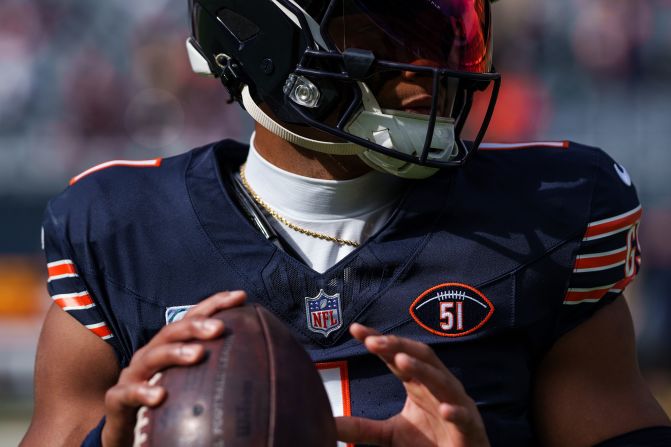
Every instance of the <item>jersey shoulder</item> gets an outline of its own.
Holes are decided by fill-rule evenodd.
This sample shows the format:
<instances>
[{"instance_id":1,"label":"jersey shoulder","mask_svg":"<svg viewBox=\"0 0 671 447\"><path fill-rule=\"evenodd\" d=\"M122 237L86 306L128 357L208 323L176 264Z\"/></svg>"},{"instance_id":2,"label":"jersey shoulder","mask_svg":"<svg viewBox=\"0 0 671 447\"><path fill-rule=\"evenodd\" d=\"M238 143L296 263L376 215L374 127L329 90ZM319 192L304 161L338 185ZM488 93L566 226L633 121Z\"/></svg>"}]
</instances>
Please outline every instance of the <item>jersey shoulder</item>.
<instances>
[{"instance_id":1,"label":"jersey shoulder","mask_svg":"<svg viewBox=\"0 0 671 447\"><path fill-rule=\"evenodd\" d=\"M639 206L636 190L631 177L625 168L601 148L568 141L510 144L512 143L483 143L479 150L477 158L483 163L499 165L502 174L507 181L528 183L529 179L534 179L537 183L540 191L551 187L560 187L567 191L567 197L571 190L587 184L591 193L589 199L590 218L608 217L629 211ZM586 199L582 193L577 199Z\"/></svg>"},{"instance_id":2,"label":"jersey shoulder","mask_svg":"<svg viewBox=\"0 0 671 447\"><path fill-rule=\"evenodd\" d=\"M154 195L160 191L168 191L179 187L180 179L193 154L206 148L199 148L176 156L141 160L110 160L94 166L82 172L70 179L69 184L65 190L51 200L52 208L70 213L85 209L90 210L105 209L110 210L119 207L124 207L125 212L137 202L145 202L147 198L160 199Z\"/></svg>"},{"instance_id":3,"label":"jersey shoulder","mask_svg":"<svg viewBox=\"0 0 671 447\"><path fill-rule=\"evenodd\" d=\"M516 230L508 233L543 234L543 244L528 244L532 246L542 245L551 260L539 273L543 278L544 294L552 298L543 302L551 305L556 319L552 331L554 340L589 318L602 306L617 298L637 275L641 259L638 244L638 229L642 211L632 179L625 168L600 148L572 142L543 142L518 144L485 144L473 159L470 185L483 184L484 195L493 195L495 199L489 201L497 212L488 217ZM552 275L560 270L563 272L553 292L547 286ZM515 241L515 237L509 237L508 246ZM516 216L506 220L506 213Z\"/></svg>"},{"instance_id":4,"label":"jersey shoulder","mask_svg":"<svg viewBox=\"0 0 671 447\"><path fill-rule=\"evenodd\" d=\"M47 263L48 277L47 287L54 302L88 329L112 345L121 365L127 364L133 351L131 347L140 333L133 333L120 322L137 318L134 314L139 302L147 302L151 308L157 301L152 291L163 299L180 301L166 305L183 304L181 296L166 284L161 275L166 269L182 267L174 259L189 259L198 262L209 245L197 237L200 232L186 184L188 179L202 182L203 167L213 177L217 161L214 152L226 153L229 158L241 153L242 145L220 141L174 157L138 161L118 160L101 164L75 177L64 191L50 201L46 208L42 225L42 242ZM189 258L190 252L185 252L186 240L198 255ZM216 180L205 182L213 193L217 192ZM199 266L200 273L206 268Z\"/></svg>"},{"instance_id":5,"label":"jersey shoulder","mask_svg":"<svg viewBox=\"0 0 671 447\"><path fill-rule=\"evenodd\" d=\"M635 189L626 171L601 149L571 142L494 145L487 144L464 166L455 170L440 172L443 180L452 179L452 183L444 185L446 191L450 191L447 206L450 218L440 220L449 234L461 234L465 240L477 241L477 247L499 253L517 253L500 262L499 271L510 270L542 258L560 247L569 247L567 253L575 253L574 247L584 238L587 232L606 232L615 225L627 225L638 217L640 207ZM572 264L574 260L566 258L562 265Z\"/></svg>"},{"instance_id":6,"label":"jersey shoulder","mask_svg":"<svg viewBox=\"0 0 671 447\"><path fill-rule=\"evenodd\" d=\"M80 233L92 237L91 231L99 231L103 232L111 226L132 220L136 222L152 222L173 216L190 209L185 179L193 165L203 163L216 163L213 151L230 153L229 157L238 158L243 146L231 141L221 141L200 147L172 157L141 160L113 160L102 163L86 170L71 179L67 188L49 202L48 210L53 218L60 221L66 227L78 227L82 231L81 225L86 225L87 229ZM71 236L76 237L77 231L70 231Z\"/></svg>"}]
</instances>

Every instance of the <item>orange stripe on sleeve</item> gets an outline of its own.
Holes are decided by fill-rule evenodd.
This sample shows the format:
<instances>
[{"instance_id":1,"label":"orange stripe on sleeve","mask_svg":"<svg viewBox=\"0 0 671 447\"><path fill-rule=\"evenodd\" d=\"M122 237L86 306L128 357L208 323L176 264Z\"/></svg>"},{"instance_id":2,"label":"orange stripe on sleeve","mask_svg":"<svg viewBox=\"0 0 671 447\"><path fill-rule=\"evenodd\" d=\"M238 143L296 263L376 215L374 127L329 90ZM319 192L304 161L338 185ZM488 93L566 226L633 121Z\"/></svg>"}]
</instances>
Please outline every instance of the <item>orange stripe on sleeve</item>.
<instances>
[{"instance_id":1,"label":"orange stripe on sleeve","mask_svg":"<svg viewBox=\"0 0 671 447\"><path fill-rule=\"evenodd\" d=\"M583 302L596 302L603 298L612 286L607 287L602 289L597 290L585 291L571 291L567 292L564 302L564 304L577 304Z\"/></svg>"},{"instance_id":2,"label":"orange stripe on sleeve","mask_svg":"<svg viewBox=\"0 0 671 447\"><path fill-rule=\"evenodd\" d=\"M575 263L575 270L588 269L596 269L604 267L616 265L625 261L627 253L626 247L608 254L604 254L600 256L578 256Z\"/></svg>"},{"instance_id":3,"label":"orange stripe on sleeve","mask_svg":"<svg viewBox=\"0 0 671 447\"><path fill-rule=\"evenodd\" d=\"M619 294L620 293L625 289L628 284L634 280L635 276L636 275L633 275L628 277L624 278L613 286L609 291L610 292L615 292Z\"/></svg>"},{"instance_id":4,"label":"orange stripe on sleeve","mask_svg":"<svg viewBox=\"0 0 671 447\"><path fill-rule=\"evenodd\" d=\"M89 330L103 339L103 340L111 338L113 334L106 324L106 323L102 322L85 326L89 329Z\"/></svg>"},{"instance_id":5,"label":"orange stripe on sleeve","mask_svg":"<svg viewBox=\"0 0 671 447\"><path fill-rule=\"evenodd\" d=\"M69 294L55 295L52 297L55 303L64 310L78 310L90 308L94 306L95 304L88 292L82 292L75 294Z\"/></svg>"},{"instance_id":6,"label":"orange stripe on sleeve","mask_svg":"<svg viewBox=\"0 0 671 447\"><path fill-rule=\"evenodd\" d=\"M640 219L642 213L642 209L639 205L637 208L621 215L595 222L589 224L584 237L585 239L616 233L630 227Z\"/></svg>"},{"instance_id":7,"label":"orange stripe on sleeve","mask_svg":"<svg viewBox=\"0 0 671 447\"><path fill-rule=\"evenodd\" d=\"M76 270L74 265L71 260L64 260L55 262L47 264L48 270L48 275L50 278L53 277L65 275L76 275Z\"/></svg>"},{"instance_id":8,"label":"orange stripe on sleeve","mask_svg":"<svg viewBox=\"0 0 671 447\"><path fill-rule=\"evenodd\" d=\"M590 303L597 302L603 298L607 293L612 292L620 293L634 278L634 276L624 278L615 284L602 287L603 288L596 288L587 290L569 289L565 297L564 304L568 304L571 305L586 302Z\"/></svg>"}]
</instances>

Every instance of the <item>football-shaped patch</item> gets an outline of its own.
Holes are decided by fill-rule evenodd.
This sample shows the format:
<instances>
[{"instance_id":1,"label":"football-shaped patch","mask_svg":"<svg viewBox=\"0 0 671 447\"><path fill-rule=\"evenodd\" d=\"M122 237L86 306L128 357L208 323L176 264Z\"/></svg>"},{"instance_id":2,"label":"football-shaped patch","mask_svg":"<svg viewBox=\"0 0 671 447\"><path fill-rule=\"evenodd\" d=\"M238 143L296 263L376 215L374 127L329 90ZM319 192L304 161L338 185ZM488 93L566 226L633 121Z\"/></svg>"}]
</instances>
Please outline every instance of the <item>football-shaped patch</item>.
<instances>
[{"instance_id":1,"label":"football-shaped patch","mask_svg":"<svg viewBox=\"0 0 671 447\"><path fill-rule=\"evenodd\" d=\"M494 307L490 300L478 290L468 285L457 283L446 283L432 287L421 294L412 304L410 308L410 313L412 317L421 327L434 334L447 337L458 337L472 333L481 328L491 317L494 311Z\"/></svg>"}]
</instances>

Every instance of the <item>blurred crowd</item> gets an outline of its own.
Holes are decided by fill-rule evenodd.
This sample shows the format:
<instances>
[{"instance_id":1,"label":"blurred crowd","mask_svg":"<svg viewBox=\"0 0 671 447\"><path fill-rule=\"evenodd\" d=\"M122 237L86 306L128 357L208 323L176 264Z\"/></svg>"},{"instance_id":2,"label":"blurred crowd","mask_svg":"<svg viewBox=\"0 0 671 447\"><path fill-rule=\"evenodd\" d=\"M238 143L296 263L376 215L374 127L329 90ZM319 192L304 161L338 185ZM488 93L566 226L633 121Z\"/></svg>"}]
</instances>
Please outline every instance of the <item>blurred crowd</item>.
<instances>
[{"instance_id":1,"label":"blurred crowd","mask_svg":"<svg viewBox=\"0 0 671 447\"><path fill-rule=\"evenodd\" d=\"M29 194L33 192L56 191L65 179L84 167L108 159L172 154L222 136L241 137L247 132L235 107L226 107L227 97L216 83L194 77L187 62L184 43L187 33L187 1L154 0L150 2L119 1L96 4L81 0L4 0L0 5L0 133L0 187L7 191Z\"/></svg>"},{"instance_id":2,"label":"blurred crowd","mask_svg":"<svg viewBox=\"0 0 671 447\"><path fill-rule=\"evenodd\" d=\"M29 343L35 341L40 315L50 302L41 284L44 273L39 252L40 211L48 198L63 189L70 177L97 163L118 158L140 159L171 155L225 137L246 140L253 126L240 107L227 105L228 96L218 82L191 74L183 44L189 32L186 0L91 2L87 0L3 0L0 4L0 211L0 355L16 346L6 335L21 319L31 321ZM629 169L646 211L641 229L644 258L643 272L632 294L642 362L658 379L671 369L671 151L667 148L671 141L671 0L501 0L494 5L495 64L504 77L500 101L487 137L488 141L573 140L603 147ZM27 228L34 237L30 242L16 239L19 231ZM0 370L0 386L8 380Z\"/></svg>"},{"instance_id":3,"label":"blurred crowd","mask_svg":"<svg viewBox=\"0 0 671 447\"><path fill-rule=\"evenodd\" d=\"M246 138L251 126L236 107L228 107L225 91L214 81L193 76L187 63L183 42L188 35L187 0L156 0L141 3L124 0L93 5L83 0L4 0L0 6L0 182L1 191L24 194L51 192L77 170L110 158L169 155L223 136ZM604 146L639 178L639 191L645 198L661 204L671 203L671 189L663 166L671 165L671 155L662 147L668 138L669 97L671 68L671 0L543 0L503 0L495 4L495 65L505 76L502 96L488 139L512 141L539 138L569 138Z\"/></svg>"}]
</instances>

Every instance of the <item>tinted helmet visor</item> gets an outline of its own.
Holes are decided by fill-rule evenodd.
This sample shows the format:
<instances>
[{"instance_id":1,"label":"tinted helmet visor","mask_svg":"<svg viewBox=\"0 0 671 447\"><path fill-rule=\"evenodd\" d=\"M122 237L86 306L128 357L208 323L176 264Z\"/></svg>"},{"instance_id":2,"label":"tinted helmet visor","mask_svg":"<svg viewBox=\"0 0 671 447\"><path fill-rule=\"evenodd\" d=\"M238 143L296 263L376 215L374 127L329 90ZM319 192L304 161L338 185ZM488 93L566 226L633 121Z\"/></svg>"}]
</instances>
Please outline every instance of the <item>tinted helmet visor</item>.
<instances>
[{"instance_id":1,"label":"tinted helmet visor","mask_svg":"<svg viewBox=\"0 0 671 447\"><path fill-rule=\"evenodd\" d=\"M406 0L337 0L331 10L325 27L332 44L340 51L350 48L362 48L372 51L377 59L413 64L420 60L424 65L428 61L437 68L474 73L486 73L491 70L490 19L488 0L416 0L410 2Z\"/></svg>"}]
</instances>

